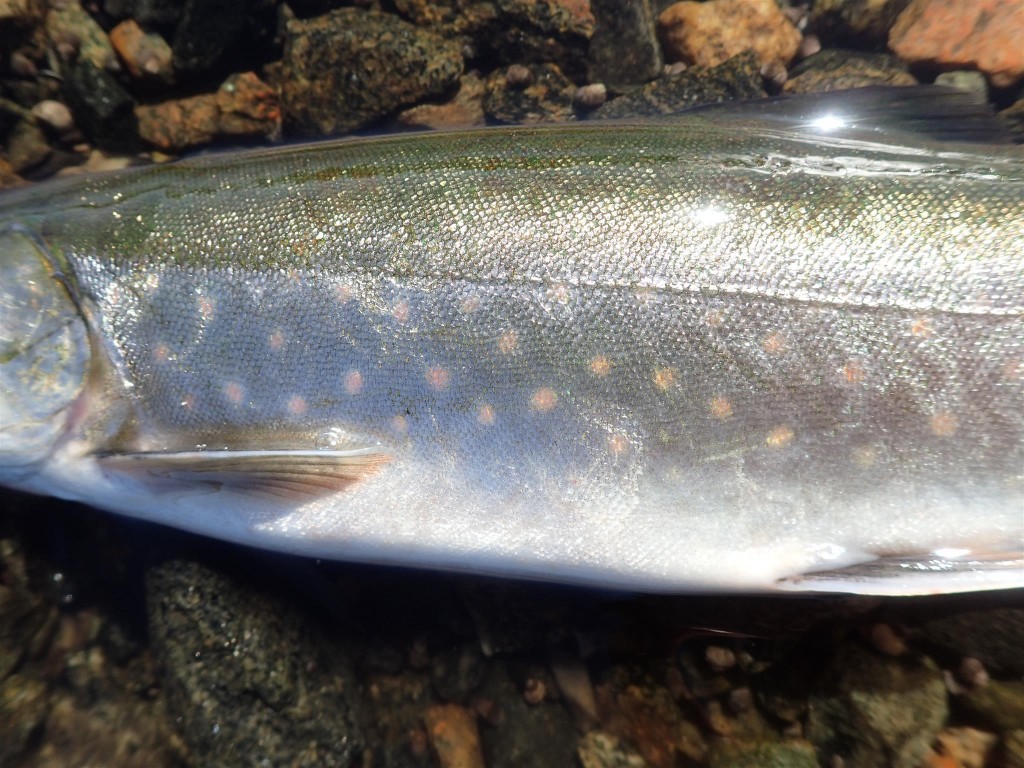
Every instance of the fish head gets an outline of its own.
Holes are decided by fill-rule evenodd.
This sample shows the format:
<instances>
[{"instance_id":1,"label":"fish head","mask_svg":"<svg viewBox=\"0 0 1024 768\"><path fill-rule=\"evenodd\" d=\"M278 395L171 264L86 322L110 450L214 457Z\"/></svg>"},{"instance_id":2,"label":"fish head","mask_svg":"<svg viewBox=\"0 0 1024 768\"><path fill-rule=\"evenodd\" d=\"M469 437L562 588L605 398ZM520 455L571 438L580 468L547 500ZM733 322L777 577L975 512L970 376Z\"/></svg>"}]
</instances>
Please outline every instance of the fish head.
<instances>
[{"instance_id":1,"label":"fish head","mask_svg":"<svg viewBox=\"0 0 1024 768\"><path fill-rule=\"evenodd\" d=\"M32 475L72 430L89 375L91 354L87 321L69 283L45 243L24 227L13 225L0 230L0 483L17 485Z\"/></svg>"}]
</instances>

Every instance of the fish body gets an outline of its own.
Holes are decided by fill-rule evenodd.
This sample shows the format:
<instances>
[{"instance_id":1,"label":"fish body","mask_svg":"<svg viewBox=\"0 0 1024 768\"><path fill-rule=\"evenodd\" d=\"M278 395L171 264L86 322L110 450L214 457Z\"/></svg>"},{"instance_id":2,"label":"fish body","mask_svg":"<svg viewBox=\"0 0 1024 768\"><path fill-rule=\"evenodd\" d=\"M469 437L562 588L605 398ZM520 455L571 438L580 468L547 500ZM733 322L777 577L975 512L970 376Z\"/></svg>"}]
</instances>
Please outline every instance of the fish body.
<instances>
[{"instance_id":1,"label":"fish body","mask_svg":"<svg viewBox=\"0 0 1024 768\"><path fill-rule=\"evenodd\" d=\"M1010 150L891 140L869 134L831 136L757 119L723 124L711 111L664 121L497 129L393 136L211 156L32 188L0 198L2 301L0 480L13 485L247 544L321 557L386 562L627 588L682 591L798 589L905 593L1024 585L1024 157Z\"/></svg>"}]
</instances>

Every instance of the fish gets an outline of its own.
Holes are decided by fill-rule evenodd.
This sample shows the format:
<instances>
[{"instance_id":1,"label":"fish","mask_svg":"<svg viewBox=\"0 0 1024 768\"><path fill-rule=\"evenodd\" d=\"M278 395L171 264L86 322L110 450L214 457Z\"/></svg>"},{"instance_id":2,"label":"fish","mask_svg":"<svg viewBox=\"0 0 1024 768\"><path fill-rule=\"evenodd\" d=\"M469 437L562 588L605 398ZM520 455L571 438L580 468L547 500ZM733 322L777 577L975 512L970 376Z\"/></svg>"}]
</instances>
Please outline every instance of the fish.
<instances>
[{"instance_id":1,"label":"fish","mask_svg":"<svg viewBox=\"0 0 1024 768\"><path fill-rule=\"evenodd\" d=\"M0 195L0 483L241 544L300 555L651 592L822 592L923 594L1024 587L1024 155L1018 147L987 143L990 120L965 93L925 87L844 92L702 108L666 118L399 134L193 156L179 161L45 183Z\"/></svg>"}]
</instances>

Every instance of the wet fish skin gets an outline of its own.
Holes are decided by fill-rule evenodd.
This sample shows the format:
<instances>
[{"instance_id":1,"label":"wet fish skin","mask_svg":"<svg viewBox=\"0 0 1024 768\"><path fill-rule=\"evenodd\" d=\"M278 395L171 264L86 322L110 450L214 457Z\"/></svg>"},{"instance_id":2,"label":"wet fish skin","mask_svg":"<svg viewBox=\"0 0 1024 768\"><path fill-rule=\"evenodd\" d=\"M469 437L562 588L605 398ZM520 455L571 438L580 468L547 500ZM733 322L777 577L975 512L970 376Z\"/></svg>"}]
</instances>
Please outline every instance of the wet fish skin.
<instances>
[{"instance_id":1,"label":"wet fish skin","mask_svg":"<svg viewBox=\"0 0 1024 768\"><path fill-rule=\"evenodd\" d=\"M4 276L33 263L57 273L32 350L51 350L48 365L0 364L0 390L15 419L0 420L5 443L0 480L243 543L308 554L641 588L684 590L801 588L905 593L1021 585L1024 495L1024 162L1018 152L812 135L757 121L722 126L711 114L665 122L505 129L392 137L206 157L19 192L0 202ZM10 308L38 300L4 287L4 341L11 339ZM39 420L43 387L51 428L28 438L14 427ZM62 353L53 355L46 323L60 328ZM809 571L835 572L800 582Z\"/></svg>"}]
</instances>

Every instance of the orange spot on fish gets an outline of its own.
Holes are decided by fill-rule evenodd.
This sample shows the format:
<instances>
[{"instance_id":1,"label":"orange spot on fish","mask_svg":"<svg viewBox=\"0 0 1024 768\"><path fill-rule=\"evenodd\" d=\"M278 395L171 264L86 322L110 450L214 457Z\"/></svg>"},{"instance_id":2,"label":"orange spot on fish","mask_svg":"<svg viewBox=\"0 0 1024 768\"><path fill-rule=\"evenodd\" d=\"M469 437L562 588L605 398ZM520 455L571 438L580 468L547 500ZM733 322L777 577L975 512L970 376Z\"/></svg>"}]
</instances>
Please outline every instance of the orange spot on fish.
<instances>
[{"instance_id":1,"label":"orange spot on fish","mask_svg":"<svg viewBox=\"0 0 1024 768\"><path fill-rule=\"evenodd\" d=\"M195 396L189 393L184 395L180 403L181 407L187 410L193 410L195 403Z\"/></svg>"},{"instance_id":2,"label":"orange spot on fish","mask_svg":"<svg viewBox=\"0 0 1024 768\"><path fill-rule=\"evenodd\" d=\"M958 431L958 421L955 416L945 411L938 411L930 418L930 427L933 434L940 437L951 437Z\"/></svg>"},{"instance_id":3,"label":"orange spot on fish","mask_svg":"<svg viewBox=\"0 0 1024 768\"><path fill-rule=\"evenodd\" d=\"M408 301L401 301L392 308L392 316L397 322L402 323L406 322L409 319L410 309Z\"/></svg>"},{"instance_id":4,"label":"orange spot on fish","mask_svg":"<svg viewBox=\"0 0 1024 768\"><path fill-rule=\"evenodd\" d=\"M364 379L362 374L358 371L352 371L347 373L344 379L344 386L347 393L351 395L356 395L362 393L364 386Z\"/></svg>"},{"instance_id":5,"label":"orange spot on fish","mask_svg":"<svg viewBox=\"0 0 1024 768\"><path fill-rule=\"evenodd\" d=\"M558 397L555 391L550 388L544 387L535 391L531 398L531 407L535 410L545 412L552 410L557 404Z\"/></svg>"},{"instance_id":6,"label":"orange spot on fish","mask_svg":"<svg viewBox=\"0 0 1024 768\"><path fill-rule=\"evenodd\" d=\"M284 345L284 334L280 329L275 329L269 336L268 343L272 350L280 350Z\"/></svg>"},{"instance_id":7,"label":"orange spot on fish","mask_svg":"<svg viewBox=\"0 0 1024 768\"><path fill-rule=\"evenodd\" d=\"M170 356L170 351L167 345L159 342L154 348L152 354L152 358L155 363L160 364L166 362Z\"/></svg>"},{"instance_id":8,"label":"orange spot on fish","mask_svg":"<svg viewBox=\"0 0 1024 768\"><path fill-rule=\"evenodd\" d=\"M789 445L792 441L795 434L793 429L786 425L780 425L770 432L766 440L767 446L775 448L783 448Z\"/></svg>"},{"instance_id":9,"label":"orange spot on fish","mask_svg":"<svg viewBox=\"0 0 1024 768\"><path fill-rule=\"evenodd\" d=\"M733 416L733 406L730 400L723 396L718 396L709 401L709 410L712 416L720 420L727 420Z\"/></svg>"},{"instance_id":10,"label":"orange spot on fish","mask_svg":"<svg viewBox=\"0 0 1024 768\"><path fill-rule=\"evenodd\" d=\"M865 372L862 363L858 360L851 360L845 364L841 370L844 381L849 384L855 384L863 382L865 378Z\"/></svg>"},{"instance_id":11,"label":"orange spot on fish","mask_svg":"<svg viewBox=\"0 0 1024 768\"><path fill-rule=\"evenodd\" d=\"M713 328L719 328L724 322L724 314L719 310L711 310L706 313L705 319L706 323Z\"/></svg>"},{"instance_id":12,"label":"orange spot on fish","mask_svg":"<svg viewBox=\"0 0 1024 768\"><path fill-rule=\"evenodd\" d=\"M779 332L773 332L764 339L762 344L764 351L770 355L778 355L785 351L787 344L786 336Z\"/></svg>"},{"instance_id":13,"label":"orange spot on fish","mask_svg":"<svg viewBox=\"0 0 1024 768\"><path fill-rule=\"evenodd\" d=\"M223 385L222 392L226 399L233 405L238 406L243 402L245 395L244 388L238 382L230 381Z\"/></svg>"},{"instance_id":14,"label":"orange spot on fish","mask_svg":"<svg viewBox=\"0 0 1024 768\"><path fill-rule=\"evenodd\" d=\"M344 304L353 299L354 293L351 287L343 284L335 285L334 293L336 298L340 303Z\"/></svg>"},{"instance_id":15,"label":"orange spot on fish","mask_svg":"<svg viewBox=\"0 0 1024 768\"><path fill-rule=\"evenodd\" d=\"M855 463L861 468L866 469L874 465L877 460L877 450L872 446L859 446L853 452L853 458Z\"/></svg>"},{"instance_id":16,"label":"orange spot on fish","mask_svg":"<svg viewBox=\"0 0 1024 768\"><path fill-rule=\"evenodd\" d=\"M200 315L204 321L209 321L214 317L215 311L215 302L212 298L204 296L200 296L198 300L198 307Z\"/></svg>"},{"instance_id":17,"label":"orange spot on fish","mask_svg":"<svg viewBox=\"0 0 1024 768\"><path fill-rule=\"evenodd\" d=\"M590 365L590 369L593 374L598 377L606 377L610 372L612 367L610 361L604 355L598 355L591 360Z\"/></svg>"},{"instance_id":18,"label":"orange spot on fish","mask_svg":"<svg viewBox=\"0 0 1024 768\"><path fill-rule=\"evenodd\" d=\"M665 367L656 369L653 374L653 380L656 387L663 391L667 391L675 382L675 373L673 369Z\"/></svg>"},{"instance_id":19,"label":"orange spot on fish","mask_svg":"<svg viewBox=\"0 0 1024 768\"><path fill-rule=\"evenodd\" d=\"M441 367L430 367L426 373L426 379L429 386L433 389L439 391L446 389L450 381L450 375L447 370Z\"/></svg>"},{"instance_id":20,"label":"orange spot on fish","mask_svg":"<svg viewBox=\"0 0 1024 768\"><path fill-rule=\"evenodd\" d=\"M518 347L518 334L514 331L507 331L498 338L498 347L499 351L505 354L511 353L513 351Z\"/></svg>"},{"instance_id":21,"label":"orange spot on fish","mask_svg":"<svg viewBox=\"0 0 1024 768\"><path fill-rule=\"evenodd\" d=\"M931 319L927 317L918 317L913 320L910 327L910 332L912 336L926 338L932 336L934 332Z\"/></svg>"},{"instance_id":22,"label":"orange spot on fish","mask_svg":"<svg viewBox=\"0 0 1024 768\"><path fill-rule=\"evenodd\" d=\"M408 430L408 420L404 415L400 414L393 417L391 421L391 427L393 431L399 434L406 434Z\"/></svg>"},{"instance_id":23,"label":"orange spot on fish","mask_svg":"<svg viewBox=\"0 0 1024 768\"><path fill-rule=\"evenodd\" d=\"M460 306L463 313L467 314L471 314L479 310L483 304L478 296L470 296L463 300Z\"/></svg>"},{"instance_id":24,"label":"orange spot on fish","mask_svg":"<svg viewBox=\"0 0 1024 768\"><path fill-rule=\"evenodd\" d=\"M494 424L496 420L496 413L494 408L488 404L480 405L477 415L477 419L479 423L485 426L490 426Z\"/></svg>"},{"instance_id":25,"label":"orange spot on fish","mask_svg":"<svg viewBox=\"0 0 1024 768\"><path fill-rule=\"evenodd\" d=\"M302 396L294 395L288 400L287 408L290 414L295 415L299 415L304 414L307 410L307 402Z\"/></svg>"},{"instance_id":26,"label":"orange spot on fish","mask_svg":"<svg viewBox=\"0 0 1024 768\"><path fill-rule=\"evenodd\" d=\"M626 436L618 433L609 436L608 441L608 446L611 453L617 456L626 453L630 448L630 442Z\"/></svg>"}]
</instances>

